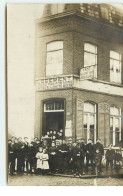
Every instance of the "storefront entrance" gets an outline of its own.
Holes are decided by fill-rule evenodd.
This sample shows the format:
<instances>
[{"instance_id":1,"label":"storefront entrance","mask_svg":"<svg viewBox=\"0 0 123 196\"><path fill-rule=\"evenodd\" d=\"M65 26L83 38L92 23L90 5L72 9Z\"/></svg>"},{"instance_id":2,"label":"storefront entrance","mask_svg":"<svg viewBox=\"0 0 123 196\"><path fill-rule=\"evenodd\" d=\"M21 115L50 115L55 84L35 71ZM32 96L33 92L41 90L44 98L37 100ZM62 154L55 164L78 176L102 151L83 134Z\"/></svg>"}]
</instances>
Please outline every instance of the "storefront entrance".
<instances>
[{"instance_id":1,"label":"storefront entrance","mask_svg":"<svg viewBox=\"0 0 123 196\"><path fill-rule=\"evenodd\" d=\"M47 135L47 132L51 130L58 132L61 130L65 131L64 130L64 101L62 100L56 100L54 101L50 101L44 102L43 120L42 127L42 136Z\"/></svg>"}]
</instances>

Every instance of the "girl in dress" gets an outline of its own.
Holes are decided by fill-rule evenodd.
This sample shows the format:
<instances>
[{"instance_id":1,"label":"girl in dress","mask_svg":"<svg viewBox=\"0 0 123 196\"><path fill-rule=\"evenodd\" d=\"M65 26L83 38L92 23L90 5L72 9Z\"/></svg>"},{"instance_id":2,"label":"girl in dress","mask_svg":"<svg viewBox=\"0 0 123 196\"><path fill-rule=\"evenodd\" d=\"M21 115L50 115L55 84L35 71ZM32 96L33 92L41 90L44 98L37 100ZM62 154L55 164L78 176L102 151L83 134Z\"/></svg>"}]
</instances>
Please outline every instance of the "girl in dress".
<instances>
[{"instance_id":1,"label":"girl in dress","mask_svg":"<svg viewBox=\"0 0 123 196\"><path fill-rule=\"evenodd\" d=\"M48 174L49 170L49 163L48 159L49 161L49 156L46 149L43 149L42 162L42 167L44 176L46 174Z\"/></svg>"},{"instance_id":2,"label":"girl in dress","mask_svg":"<svg viewBox=\"0 0 123 196\"><path fill-rule=\"evenodd\" d=\"M43 166L42 162L43 164L43 159L42 161L43 155L43 151L42 147L39 147L39 150L37 154L36 153L37 162L36 169L37 169L36 173L42 173Z\"/></svg>"}]
</instances>

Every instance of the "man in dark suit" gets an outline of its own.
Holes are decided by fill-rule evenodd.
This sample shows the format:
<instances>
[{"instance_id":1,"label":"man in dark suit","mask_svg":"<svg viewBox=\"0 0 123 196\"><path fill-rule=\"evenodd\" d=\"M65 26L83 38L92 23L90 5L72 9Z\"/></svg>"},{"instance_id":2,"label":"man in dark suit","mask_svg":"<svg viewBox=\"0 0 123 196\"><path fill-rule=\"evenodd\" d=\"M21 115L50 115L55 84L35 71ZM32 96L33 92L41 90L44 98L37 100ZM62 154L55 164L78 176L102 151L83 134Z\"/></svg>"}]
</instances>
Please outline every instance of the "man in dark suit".
<instances>
[{"instance_id":1,"label":"man in dark suit","mask_svg":"<svg viewBox=\"0 0 123 196\"><path fill-rule=\"evenodd\" d=\"M89 160L91 164L91 174L95 174L94 159L95 151L94 146L92 140L93 139L88 139L88 144L86 146L86 171L88 174Z\"/></svg>"},{"instance_id":2,"label":"man in dark suit","mask_svg":"<svg viewBox=\"0 0 123 196\"><path fill-rule=\"evenodd\" d=\"M98 148L100 155L101 153L101 158L104 154L104 148L100 141L99 137L96 141L96 144L94 144L95 151L95 153ZM101 164L102 158L100 159L99 168L99 172L103 171L102 170Z\"/></svg>"},{"instance_id":3,"label":"man in dark suit","mask_svg":"<svg viewBox=\"0 0 123 196\"><path fill-rule=\"evenodd\" d=\"M51 173L55 173L57 168L57 154L58 150L57 149L54 141L52 141L51 146L49 149L49 165Z\"/></svg>"},{"instance_id":4,"label":"man in dark suit","mask_svg":"<svg viewBox=\"0 0 123 196\"><path fill-rule=\"evenodd\" d=\"M14 147L15 143L14 140L9 140L8 143L8 159L10 168L9 172L12 176L14 174L15 170L15 148L14 150L15 145Z\"/></svg>"}]
</instances>

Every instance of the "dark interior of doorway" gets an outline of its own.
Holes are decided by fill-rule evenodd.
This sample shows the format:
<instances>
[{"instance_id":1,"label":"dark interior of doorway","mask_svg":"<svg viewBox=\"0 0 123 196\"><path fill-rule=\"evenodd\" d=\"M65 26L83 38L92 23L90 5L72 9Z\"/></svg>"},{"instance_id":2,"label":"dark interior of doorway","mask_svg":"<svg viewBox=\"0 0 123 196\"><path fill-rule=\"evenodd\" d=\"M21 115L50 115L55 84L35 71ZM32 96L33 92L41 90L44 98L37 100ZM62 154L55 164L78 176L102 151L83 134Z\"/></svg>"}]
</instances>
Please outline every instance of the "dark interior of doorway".
<instances>
[{"instance_id":1,"label":"dark interior of doorway","mask_svg":"<svg viewBox=\"0 0 123 196\"><path fill-rule=\"evenodd\" d=\"M43 136L47 134L47 130L48 131L52 129L54 132L54 130L58 132L59 130L60 132L60 129L64 130L64 112L47 112L45 113L44 111L43 117L43 121L42 134Z\"/></svg>"}]
</instances>

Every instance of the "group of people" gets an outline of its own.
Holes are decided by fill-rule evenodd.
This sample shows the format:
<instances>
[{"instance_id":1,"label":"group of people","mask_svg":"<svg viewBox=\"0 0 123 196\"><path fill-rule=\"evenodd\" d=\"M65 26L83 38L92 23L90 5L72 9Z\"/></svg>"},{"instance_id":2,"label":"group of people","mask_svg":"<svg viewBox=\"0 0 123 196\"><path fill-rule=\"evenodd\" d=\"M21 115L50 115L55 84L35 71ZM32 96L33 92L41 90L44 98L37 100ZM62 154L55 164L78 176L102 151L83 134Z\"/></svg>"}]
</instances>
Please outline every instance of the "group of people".
<instances>
[{"instance_id":1,"label":"group of people","mask_svg":"<svg viewBox=\"0 0 123 196\"><path fill-rule=\"evenodd\" d=\"M98 138L95 145L92 140L93 139L89 139L87 144L85 144L83 139L80 139L75 142L72 142L72 138L69 138L67 141L63 140L57 140L43 139L39 140L36 136L29 144L27 136L25 137L23 142L21 137L18 138L12 137L11 140L8 140L8 165L10 174L14 174L15 172L20 173L27 172L31 173L44 174L58 173L62 174L67 173L81 176L86 173L88 173L90 167L91 174L97 174L102 172L102 158L104 155L104 148L99 139ZM113 150L111 144L106 152L105 156L106 160L106 173L108 173L108 169L110 164L111 174L113 171L114 162L118 169L118 165L122 162L122 156L121 152Z\"/></svg>"}]
</instances>

